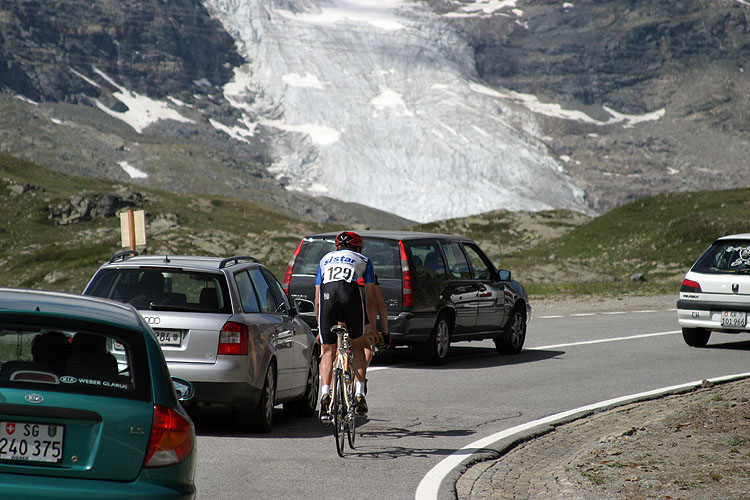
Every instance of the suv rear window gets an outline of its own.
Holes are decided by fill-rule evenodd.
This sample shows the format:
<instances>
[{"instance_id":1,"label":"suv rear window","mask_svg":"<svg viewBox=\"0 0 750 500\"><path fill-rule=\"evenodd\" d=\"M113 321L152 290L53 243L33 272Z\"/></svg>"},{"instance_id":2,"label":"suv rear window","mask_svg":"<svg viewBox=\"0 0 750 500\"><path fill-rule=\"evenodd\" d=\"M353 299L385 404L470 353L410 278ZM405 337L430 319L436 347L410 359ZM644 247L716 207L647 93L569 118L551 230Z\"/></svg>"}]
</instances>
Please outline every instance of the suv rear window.
<instances>
[{"instance_id":1,"label":"suv rear window","mask_svg":"<svg viewBox=\"0 0 750 500\"><path fill-rule=\"evenodd\" d=\"M199 272L177 269L128 268L124 269L103 269L95 276L90 295L107 298L129 303L138 309L171 310L179 310L201 312L231 312L231 305L225 276L221 273Z\"/></svg>"},{"instance_id":2,"label":"suv rear window","mask_svg":"<svg viewBox=\"0 0 750 500\"><path fill-rule=\"evenodd\" d=\"M373 238L364 238L363 254L371 260L378 279L393 279L400 278L401 270L398 241ZM315 275L321 258L327 253L335 250L334 239L307 238L303 244L299 254L296 258L293 273L298 274Z\"/></svg>"},{"instance_id":3,"label":"suv rear window","mask_svg":"<svg viewBox=\"0 0 750 500\"><path fill-rule=\"evenodd\" d=\"M691 270L702 273L750 273L750 241L744 240L725 240L715 243L701 256Z\"/></svg>"},{"instance_id":4,"label":"suv rear window","mask_svg":"<svg viewBox=\"0 0 750 500\"><path fill-rule=\"evenodd\" d=\"M38 388L69 393L91 394L132 399L148 399L150 393L143 341L128 343L112 332L112 327L95 331L88 329L52 328L48 325L28 324L12 326L7 323L0 328L0 386L28 389Z\"/></svg>"}]
</instances>

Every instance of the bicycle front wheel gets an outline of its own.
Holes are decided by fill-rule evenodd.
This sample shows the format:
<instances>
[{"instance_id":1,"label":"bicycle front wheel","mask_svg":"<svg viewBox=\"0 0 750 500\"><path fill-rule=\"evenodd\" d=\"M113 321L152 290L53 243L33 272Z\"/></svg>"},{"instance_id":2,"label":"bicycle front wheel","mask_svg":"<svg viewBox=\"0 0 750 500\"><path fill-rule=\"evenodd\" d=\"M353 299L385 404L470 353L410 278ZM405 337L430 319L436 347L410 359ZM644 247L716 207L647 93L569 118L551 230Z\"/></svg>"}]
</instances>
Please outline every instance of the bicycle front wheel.
<instances>
[{"instance_id":1,"label":"bicycle front wheel","mask_svg":"<svg viewBox=\"0 0 750 500\"><path fill-rule=\"evenodd\" d=\"M346 387L346 391L348 395L349 404L347 410L347 428L346 428L349 447L353 450L355 449L356 429L356 420L355 397L355 381L353 372L351 370L350 373L349 382Z\"/></svg>"},{"instance_id":2,"label":"bicycle front wheel","mask_svg":"<svg viewBox=\"0 0 750 500\"><path fill-rule=\"evenodd\" d=\"M344 457L345 430L347 419L347 406L344 394L345 389L343 371L337 368L334 373L333 386L333 396L331 408L331 415L333 422L333 431L336 443L337 452L340 457Z\"/></svg>"}]
</instances>

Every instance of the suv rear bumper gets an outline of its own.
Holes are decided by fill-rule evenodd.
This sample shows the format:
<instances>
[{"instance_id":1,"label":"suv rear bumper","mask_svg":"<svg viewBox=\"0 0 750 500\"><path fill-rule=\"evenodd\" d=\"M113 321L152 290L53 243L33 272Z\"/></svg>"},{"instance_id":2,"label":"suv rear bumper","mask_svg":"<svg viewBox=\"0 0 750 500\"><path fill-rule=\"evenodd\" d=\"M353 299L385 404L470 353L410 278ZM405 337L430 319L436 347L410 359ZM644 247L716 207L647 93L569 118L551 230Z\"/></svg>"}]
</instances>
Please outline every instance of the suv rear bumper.
<instances>
[{"instance_id":1,"label":"suv rear bumper","mask_svg":"<svg viewBox=\"0 0 750 500\"><path fill-rule=\"evenodd\" d=\"M421 318L415 314L410 312L403 312L394 317L389 316L389 330L392 341L398 344L416 344L428 342L435 320L434 315L422 317Z\"/></svg>"}]
</instances>

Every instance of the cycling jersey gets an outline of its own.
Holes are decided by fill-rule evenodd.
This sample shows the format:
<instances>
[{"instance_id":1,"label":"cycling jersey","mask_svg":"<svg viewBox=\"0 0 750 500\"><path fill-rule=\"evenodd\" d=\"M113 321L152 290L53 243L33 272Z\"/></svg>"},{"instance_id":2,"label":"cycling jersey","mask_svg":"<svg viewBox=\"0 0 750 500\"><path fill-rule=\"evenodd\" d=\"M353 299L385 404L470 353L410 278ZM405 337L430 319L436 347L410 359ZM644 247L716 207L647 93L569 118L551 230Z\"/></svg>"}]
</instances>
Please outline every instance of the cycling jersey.
<instances>
[{"instance_id":1,"label":"cycling jersey","mask_svg":"<svg viewBox=\"0 0 750 500\"><path fill-rule=\"evenodd\" d=\"M348 249L343 249L327 253L321 260L319 264L315 284L318 285L335 281L356 282L362 277L365 284L375 282L375 277L373 267L371 261L366 256Z\"/></svg>"},{"instance_id":2,"label":"cycling jersey","mask_svg":"<svg viewBox=\"0 0 750 500\"><path fill-rule=\"evenodd\" d=\"M331 327L340 321L346 323L350 338L354 339L360 337L364 330L364 313L363 300L358 281L361 277L364 283L376 283L372 263L366 256L348 249L343 249L326 254L320 261L316 278L316 285L320 286L318 317L319 331L322 343L331 344L336 342L336 337L330 333Z\"/></svg>"}]
</instances>

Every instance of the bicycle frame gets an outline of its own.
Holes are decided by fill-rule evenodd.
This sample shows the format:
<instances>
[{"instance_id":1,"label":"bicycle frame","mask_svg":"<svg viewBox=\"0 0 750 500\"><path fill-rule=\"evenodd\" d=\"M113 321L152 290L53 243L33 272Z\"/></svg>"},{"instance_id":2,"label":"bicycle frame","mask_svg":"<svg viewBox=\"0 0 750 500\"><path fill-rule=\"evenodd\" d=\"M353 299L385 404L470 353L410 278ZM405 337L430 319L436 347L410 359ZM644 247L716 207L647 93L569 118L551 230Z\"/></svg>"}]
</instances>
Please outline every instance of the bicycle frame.
<instances>
[{"instance_id":1,"label":"bicycle frame","mask_svg":"<svg viewBox=\"0 0 750 500\"><path fill-rule=\"evenodd\" d=\"M344 449L344 432L346 432L350 448L353 449L356 435L354 394L355 388L355 378L353 357L348 332L343 325L335 325L331 330L337 337L337 349L333 367L333 395L332 408L333 430L339 456L343 457Z\"/></svg>"}]
</instances>

